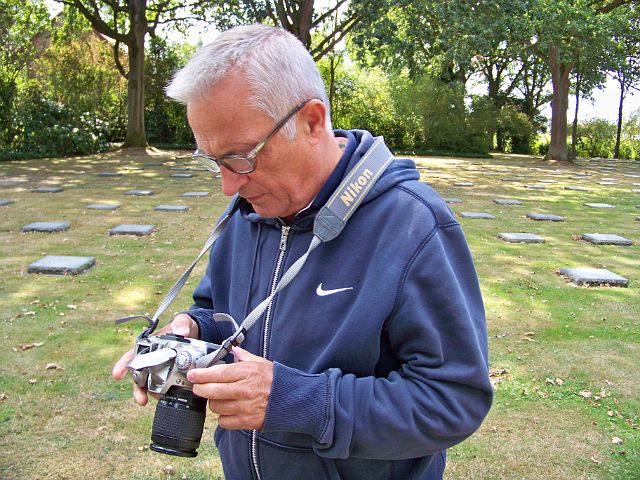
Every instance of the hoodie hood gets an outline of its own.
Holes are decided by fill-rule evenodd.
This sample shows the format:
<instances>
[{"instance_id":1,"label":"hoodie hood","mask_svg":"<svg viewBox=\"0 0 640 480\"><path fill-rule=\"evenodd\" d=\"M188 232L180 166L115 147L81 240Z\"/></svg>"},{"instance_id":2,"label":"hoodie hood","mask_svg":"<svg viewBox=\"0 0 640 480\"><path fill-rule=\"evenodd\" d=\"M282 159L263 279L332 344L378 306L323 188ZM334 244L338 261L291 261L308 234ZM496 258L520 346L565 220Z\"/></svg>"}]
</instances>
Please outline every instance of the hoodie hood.
<instances>
[{"instance_id":1,"label":"hoodie hood","mask_svg":"<svg viewBox=\"0 0 640 480\"><path fill-rule=\"evenodd\" d=\"M318 194L311 204L297 214L289 225L295 230L312 230L315 216L328 200L342 181L360 160L378 137L374 137L366 130L334 130L335 136L346 138L348 142L342 157ZM371 189L362 203L366 204L401 182L418 180L420 176L413 161L408 159L400 159L396 158L389 166ZM241 213L244 219L251 222L262 222L273 225L284 223L280 218L264 218L254 212L250 203L241 198L240 203Z\"/></svg>"}]
</instances>

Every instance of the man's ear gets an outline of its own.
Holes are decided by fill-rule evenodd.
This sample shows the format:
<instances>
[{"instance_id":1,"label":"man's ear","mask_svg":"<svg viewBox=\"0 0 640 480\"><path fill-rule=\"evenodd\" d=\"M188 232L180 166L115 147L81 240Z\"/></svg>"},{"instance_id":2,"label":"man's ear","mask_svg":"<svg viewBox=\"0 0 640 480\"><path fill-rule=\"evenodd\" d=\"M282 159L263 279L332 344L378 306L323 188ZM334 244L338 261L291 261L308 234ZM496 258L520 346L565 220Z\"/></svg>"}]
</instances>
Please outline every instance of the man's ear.
<instances>
[{"instance_id":1,"label":"man's ear","mask_svg":"<svg viewBox=\"0 0 640 480\"><path fill-rule=\"evenodd\" d=\"M328 112L326 106L321 100L313 99L308 102L300 112L300 117L304 133L310 137L310 139L317 141L326 133L325 119Z\"/></svg>"}]
</instances>

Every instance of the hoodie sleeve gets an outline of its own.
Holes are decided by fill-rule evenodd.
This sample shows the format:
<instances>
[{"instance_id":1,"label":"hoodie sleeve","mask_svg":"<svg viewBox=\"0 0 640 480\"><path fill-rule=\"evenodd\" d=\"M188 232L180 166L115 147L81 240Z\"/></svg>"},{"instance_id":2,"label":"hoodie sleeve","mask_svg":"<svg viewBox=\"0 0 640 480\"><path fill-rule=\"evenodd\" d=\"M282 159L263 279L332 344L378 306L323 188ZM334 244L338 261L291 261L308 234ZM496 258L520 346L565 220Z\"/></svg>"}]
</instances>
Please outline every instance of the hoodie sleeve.
<instances>
[{"instance_id":1,"label":"hoodie sleeve","mask_svg":"<svg viewBox=\"0 0 640 480\"><path fill-rule=\"evenodd\" d=\"M327 458L407 459L433 454L464 440L478 428L490 408L493 393L488 374L488 353L484 309L472 259L459 225L453 224L437 229L424 241L407 266L398 293L394 310L387 323L387 336L401 366L384 377L357 377L333 368L315 376L276 363L272 395L268 408L264 430L285 430L312 435L314 452Z\"/></svg>"}]
</instances>

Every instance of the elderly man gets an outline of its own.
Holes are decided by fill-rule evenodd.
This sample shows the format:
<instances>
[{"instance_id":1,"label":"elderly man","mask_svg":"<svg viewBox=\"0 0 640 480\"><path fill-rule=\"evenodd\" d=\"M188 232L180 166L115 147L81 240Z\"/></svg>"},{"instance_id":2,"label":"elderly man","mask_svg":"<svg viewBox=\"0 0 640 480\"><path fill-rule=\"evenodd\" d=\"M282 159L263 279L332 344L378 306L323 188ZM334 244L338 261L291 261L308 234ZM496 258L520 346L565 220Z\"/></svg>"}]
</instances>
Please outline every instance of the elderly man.
<instances>
[{"instance_id":1,"label":"elderly man","mask_svg":"<svg viewBox=\"0 0 640 480\"><path fill-rule=\"evenodd\" d=\"M412 161L396 159L379 177L338 237L319 244L293 281L272 298L258 322L247 331L242 347L233 349L236 362L188 371L194 394L208 399L209 408L219 416L215 439L227 479L435 479L443 477L446 449L468 437L478 428L491 406L492 389L488 376L488 357L484 309L472 259L459 224L437 193L422 182ZM262 25L233 28L199 51L176 76L166 92L186 105L202 163L221 174L223 192L240 202L210 253L208 270L193 293L194 304L187 312L177 315L164 331L220 344L232 331L230 324L214 322L212 315L223 312L241 321L273 292L285 271L306 253L313 236L314 218L359 161L371 150L375 139L367 131L333 131L324 85L311 57L298 40L286 31ZM114 378L124 378L130 351L114 366ZM147 392L134 386L136 402L146 404ZM357 181L344 198L361 193Z\"/></svg>"}]
</instances>

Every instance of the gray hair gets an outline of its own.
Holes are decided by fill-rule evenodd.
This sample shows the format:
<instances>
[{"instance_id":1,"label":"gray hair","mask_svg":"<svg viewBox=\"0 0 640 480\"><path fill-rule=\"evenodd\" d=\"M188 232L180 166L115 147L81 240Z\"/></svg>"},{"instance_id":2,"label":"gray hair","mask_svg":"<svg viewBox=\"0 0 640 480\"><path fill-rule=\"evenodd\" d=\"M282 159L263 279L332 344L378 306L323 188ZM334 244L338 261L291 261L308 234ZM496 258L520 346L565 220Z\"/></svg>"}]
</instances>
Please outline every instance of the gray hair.
<instances>
[{"instance_id":1,"label":"gray hair","mask_svg":"<svg viewBox=\"0 0 640 480\"><path fill-rule=\"evenodd\" d=\"M252 94L248 100L250 106L258 109L277 121L284 117L292 108L314 98L320 99L325 104L327 111L325 122L327 128L331 130L330 107L323 81L312 57L300 41L293 35L285 30L261 24L235 27L222 33L211 43L197 51L184 68L177 72L166 89L167 96L186 104L206 96L215 85L228 73L239 71L246 76ZM292 139L295 135L295 122L287 122L281 131L285 138Z\"/></svg>"}]
</instances>

